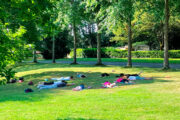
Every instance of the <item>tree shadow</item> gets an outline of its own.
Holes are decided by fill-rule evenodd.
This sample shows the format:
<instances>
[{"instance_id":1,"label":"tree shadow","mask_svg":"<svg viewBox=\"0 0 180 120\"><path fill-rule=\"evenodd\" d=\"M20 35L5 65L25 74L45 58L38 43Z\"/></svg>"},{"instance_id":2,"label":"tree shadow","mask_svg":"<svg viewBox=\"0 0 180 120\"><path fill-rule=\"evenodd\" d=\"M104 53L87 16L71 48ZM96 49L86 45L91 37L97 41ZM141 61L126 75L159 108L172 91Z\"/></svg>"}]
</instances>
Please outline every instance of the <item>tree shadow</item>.
<instances>
[{"instance_id":1,"label":"tree shadow","mask_svg":"<svg viewBox=\"0 0 180 120\"><path fill-rule=\"evenodd\" d=\"M74 68L74 67L78 68L82 68L85 67L83 68L91 67L89 68L98 67L94 65L84 65L80 64L72 65L68 64L54 63L20 63L22 64L17 64L14 69L19 72L21 72L33 70L41 69L60 68ZM111 67L109 66L100 66L103 67Z\"/></svg>"},{"instance_id":2,"label":"tree shadow","mask_svg":"<svg viewBox=\"0 0 180 120\"><path fill-rule=\"evenodd\" d=\"M95 65L86 65L80 64L72 65L61 63L63 64L59 63L23 63L16 65L15 70L15 71L22 72L33 70L42 69L60 68L89 68L98 67ZM136 71L144 71L154 73L161 72L159 73L166 72L180 72L180 69L170 69L165 71L161 69L163 68L155 68L141 67L137 66L139 67L126 68L123 66L122 66L106 65L104 66L97 66L99 67L103 67L107 68L114 67L126 70L132 69Z\"/></svg>"},{"instance_id":3,"label":"tree shadow","mask_svg":"<svg viewBox=\"0 0 180 120\"><path fill-rule=\"evenodd\" d=\"M103 82L108 81L112 83L118 78L115 77L119 74L111 73L110 72L110 76L106 77L101 77L101 72L90 72L92 73L85 72L81 72L81 74L83 74L87 76L86 78L79 78L77 77L77 73L73 71L60 71L62 72L56 71L52 71L54 72L49 71L49 72L38 73L22 76L29 81L33 81L37 86L38 82L44 81L46 78L50 80L52 78L64 77L69 76L74 76L74 80L70 80L69 83L75 83L75 85L73 86L69 86L61 88L59 89L64 89L69 90L75 86L82 84L82 83L85 84L86 88L87 86L91 86L94 89L98 89L102 87L102 84L100 83L105 83ZM136 83L139 84L150 84L156 82L172 82L169 80L162 80L158 78L155 78L151 80L136 80ZM132 85L130 84L120 84L123 85Z\"/></svg>"},{"instance_id":4,"label":"tree shadow","mask_svg":"<svg viewBox=\"0 0 180 120\"><path fill-rule=\"evenodd\" d=\"M105 83L103 82L107 81L113 82L118 78L114 77L118 75L114 73L110 73L110 76L106 77L100 77L101 73L102 72L90 72L92 73L86 72L81 72L81 74L83 74L87 76L86 78L80 78L76 77L77 73L73 71L47 71L49 72L35 73L34 73L23 76L25 80L23 83L20 83L8 84L4 86L0 86L0 93L1 97L0 98L0 102L9 101L27 101L31 102L40 101L44 99L44 98L48 98L50 94L60 93L62 95L66 95L66 92L63 91L73 90L71 89L81 84L82 83L84 83L86 88L89 86L93 87L90 89L102 89L102 84L100 83ZM67 76L72 76L72 75L76 78L72 81L69 81L69 83L74 83L76 84L72 86L62 87L54 89L40 90L40 91L36 88L38 83L46 78L51 79L49 78ZM136 84L131 84L129 85L145 84L151 84L157 82L172 82L169 80L162 80L158 78L157 79L151 80L138 80L137 79ZM31 88L35 91L31 93L25 93L23 90L27 88ZM33 86L29 86L28 83L29 81L33 81L34 85ZM118 84L121 85L127 85L129 84ZM68 66L66 65L65 65L66 67Z\"/></svg>"}]
</instances>

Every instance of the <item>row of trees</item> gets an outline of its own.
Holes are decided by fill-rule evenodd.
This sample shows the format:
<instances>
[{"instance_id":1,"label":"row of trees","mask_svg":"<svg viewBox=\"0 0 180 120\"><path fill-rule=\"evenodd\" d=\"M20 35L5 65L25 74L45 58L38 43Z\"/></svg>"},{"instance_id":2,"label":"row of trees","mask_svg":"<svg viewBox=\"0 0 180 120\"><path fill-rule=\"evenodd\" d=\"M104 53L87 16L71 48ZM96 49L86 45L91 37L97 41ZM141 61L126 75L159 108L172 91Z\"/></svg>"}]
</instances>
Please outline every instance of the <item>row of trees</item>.
<instances>
[{"instance_id":1,"label":"row of trees","mask_svg":"<svg viewBox=\"0 0 180 120\"><path fill-rule=\"evenodd\" d=\"M132 43L132 39L142 31L140 30L144 30L144 26L148 27L152 27L156 24L153 23L162 23L164 36L164 69L169 69L168 56L168 32L169 20L176 21L180 22L179 18L180 2L177 0L170 0L172 1L164 0L149 0L145 1L139 0L13 0L9 1L5 0L0 0L0 12L3 14L0 14L0 42L1 46L0 50L0 54L1 64L0 62L1 71L7 66L16 62L22 60L26 53L26 49L29 47L28 44L33 44L34 54L34 62L37 62L35 51L41 47L46 46L41 44L48 39L52 38L52 58L55 63L57 43L56 45L57 36L61 36L64 31L68 30L73 39L73 45L74 51L73 64L77 64L76 57L76 49L78 44L78 40L82 35L85 38L87 31L91 38L87 37L87 42L92 46L93 38L97 38L97 64L100 65L102 64L101 57L101 34L108 34L117 33L117 31L120 31L117 36L128 40L128 61L127 66L130 67L132 66L131 57ZM147 26L146 22L149 21Z\"/></svg>"},{"instance_id":2,"label":"row of trees","mask_svg":"<svg viewBox=\"0 0 180 120\"><path fill-rule=\"evenodd\" d=\"M100 36L99 38L102 29L108 27L110 31L116 30L118 26L125 29L127 28L128 34L127 39L128 37L128 61L127 66L130 67L132 66L131 56L132 44L132 27L136 25L132 25L133 20L136 20L134 24L137 24L143 21L140 20L142 19L136 19L141 17L139 16L145 13L145 14L149 14L154 16L154 17L158 22L161 21L163 25L164 29L164 62L163 66L165 70L169 68L168 53L168 35L169 25L170 11L174 14L178 15L179 11L178 12L180 2L175 0L170 1L166 0L163 1L159 0L160 1L154 0L147 1L133 0L119 0L121 1L113 0L110 1L106 0L88 0L84 1L86 8L86 12L90 14L88 18L95 18L90 20L97 24L97 64L102 64L101 61L101 47ZM76 63L76 47L74 47L74 63ZM170 7L174 10L173 12L169 10L169 6Z\"/></svg>"}]
</instances>

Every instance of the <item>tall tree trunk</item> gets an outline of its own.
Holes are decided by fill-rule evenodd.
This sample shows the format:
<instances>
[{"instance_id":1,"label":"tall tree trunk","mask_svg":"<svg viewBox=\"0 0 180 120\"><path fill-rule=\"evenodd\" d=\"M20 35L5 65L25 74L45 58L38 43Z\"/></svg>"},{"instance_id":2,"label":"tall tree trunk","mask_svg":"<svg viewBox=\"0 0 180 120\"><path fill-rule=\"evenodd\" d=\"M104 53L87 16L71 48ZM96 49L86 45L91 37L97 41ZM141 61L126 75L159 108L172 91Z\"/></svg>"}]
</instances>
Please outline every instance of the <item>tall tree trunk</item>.
<instances>
[{"instance_id":1,"label":"tall tree trunk","mask_svg":"<svg viewBox=\"0 0 180 120\"><path fill-rule=\"evenodd\" d=\"M102 65L101 56L101 45L100 32L99 34L100 27L98 22L97 27L97 65Z\"/></svg>"},{"instance_id":2,"label":"tall tree trunk","mask_svg":"<svg viewBox=\"0 0 180 120\"><path fill-rule=\"evenodd\" d=\"M35 48L33 51L33 62L36 63L37 63L36 50Z\"/></svg>"},{"instance_id":3,"label":"tall tree trunk","mask_svg":"<svg viewBox=\"0 0 180 120\"><path fill-rule=\"evenodd\" d=\"M88 24L88 34L89 32L88 42L91 49L92 47L92 40L91 36L92 36L91 28L91 24Z\"/></svg>"},{"instance_id":4,"label":"tall tree trunk","mask_svg":"<svg viewBox=\"0 0 180 120\"><path fill-rule=\"evenodd\" d=\"M53 63L57 62L55 60L55 36L53 34L52 45L52 63Z\"/></svg>"},{"instance_id":5,"label":"tall tree trunk","mask_svg":"<svg viewBox=\"0 0 180 120\"><path fill-rule=\"evenodd\" d=\"M129 18L128 21L128 58L127 67L132 67L131 53L132 47L132 41L131 43L132 39L132 35L131 24L131 18Z\"/></svg>"},{"instance_id":6,"label":"tall tree trunk","mask_svg":"<svg viewBox=\"0 0 180 120\"><path fill-rule=\"evenodd\" d=\"M74 50L73 63L71 64L77 64L76 56L77 42L76 30L75 21L73 21L73 25L72 28L73 32L74 46Z\"/></svg>"},{"instance_id":7,"label":"tall tree trunk","mask_svg":"<svg viewBox=\"0 0 180 120\"><path fill-rule=\"evenodd\" d=\"M165 24L164 29L164 58L163 69L169 69L169 63L168 48L168 36L169 22L169 7L168 2L170 1L166 0L165 1L165 11L164 9L165 13L165 22L164 26Z\"/></svg>"}]
</instances>

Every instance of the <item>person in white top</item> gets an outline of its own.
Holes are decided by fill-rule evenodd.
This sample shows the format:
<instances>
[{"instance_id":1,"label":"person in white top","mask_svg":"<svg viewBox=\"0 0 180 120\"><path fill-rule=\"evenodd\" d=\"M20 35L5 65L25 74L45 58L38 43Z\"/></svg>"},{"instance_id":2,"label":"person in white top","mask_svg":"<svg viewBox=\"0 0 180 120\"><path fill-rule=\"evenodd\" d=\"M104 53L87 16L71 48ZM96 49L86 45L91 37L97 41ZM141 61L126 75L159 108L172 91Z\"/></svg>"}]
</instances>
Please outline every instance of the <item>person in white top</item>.
<instances>
[{"instance_id":1,"label":"person in white top","mask_svg":"<svg viewBox=\"0 0 180 120\"><path fill-rule=\"evenodd\" d=\"M50 89L59 87L70 86L75 84L73 83L68 84L65 80L63 80L61 81L53 82L53 84L47 85L46 85L43 83L38 85L37 88L39 88L39 90L46 89Z\"/></svg>"},{"instance_id":2,"label":"person in white top","mask_svg":"<svg viewBox=\"0 0 180 120\"><path fill-rule=\"evenodd\" d=\"M51 78L51 80L55 80L60 81L65 80L66 81L74 79L73 78L73 76L68 76L70 77L65 77L55 78Z\"/></svg>"}]
</instances>

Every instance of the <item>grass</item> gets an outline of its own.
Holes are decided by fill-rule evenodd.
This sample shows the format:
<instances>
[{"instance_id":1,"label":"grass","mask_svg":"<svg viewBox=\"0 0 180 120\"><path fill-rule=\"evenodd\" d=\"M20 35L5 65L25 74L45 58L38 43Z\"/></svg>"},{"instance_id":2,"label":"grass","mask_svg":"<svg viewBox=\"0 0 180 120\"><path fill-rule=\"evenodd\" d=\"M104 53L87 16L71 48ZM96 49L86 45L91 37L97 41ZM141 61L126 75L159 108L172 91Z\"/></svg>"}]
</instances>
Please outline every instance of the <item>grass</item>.
<instances>
[{"instance_id":1,"label":"grass","mask_svg":"<svg viewBox=\"0 0 180 120\"><path fill-rule=\"evenodd\" d=\"M163 63L163 58L132 58L132 62L139 63ZM105 62L127 62L127 58L102 58L102 61ZM180 59L178 58L170 58L169 61L171 64L180 64ZM95 58L77 58L77 61L97 61L97 59ZM66 58L62 59L56 59L59 61L73 61L73 59L71 58ZM43 60L42 58L41 60Z\"/></svg>"},{"instance_id":2,"label":"grass","mask_svg":"<svg viewBox=\"0 0 180 120\"><path fill-rule=\"evenodd\" d=\"M23 76L26 82L22 83L8 84L4 86L0 86L0 120L178 120L180 117L180 71L178 68L177 70L161 71L160 69L150 68L125 68L113 66L105 66L101 67L86 65L78 65L56 64L34 64L31 63L27 64L23 64L15 68L17 72L17 77ZM44 90L38 91L35 86L27 86L28 81L32 81L36 84L40 81L42 81L46 78L74 75L75 76L77 72L87 75L87 78L83 79L79 79L77 78L73 81L77 85L67 87L54 89ZM136 84L132 85L119 85L118 87L110 89L104 89L100 88L102 83L107 80L112 82L117 79L114 77L121 72L128 73L136 73L142 70L144 71L141 75L149 77L154 77L154 80L148 80L136 81ZM79 83L83 83L87 86L92 86L93 88L77 92L70 90L75 86L81 84ZM106 78L100 78L99 75L104 72L110 73L110 76ZM32 93L24 93L24 89L30 87L35 91Z\"/></svg>"}]
</instances>

